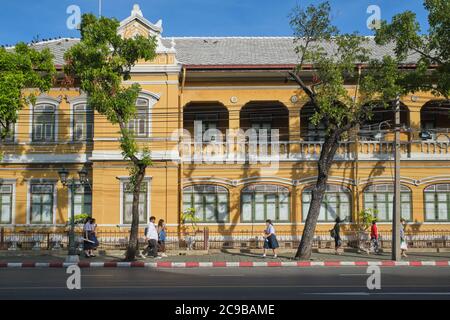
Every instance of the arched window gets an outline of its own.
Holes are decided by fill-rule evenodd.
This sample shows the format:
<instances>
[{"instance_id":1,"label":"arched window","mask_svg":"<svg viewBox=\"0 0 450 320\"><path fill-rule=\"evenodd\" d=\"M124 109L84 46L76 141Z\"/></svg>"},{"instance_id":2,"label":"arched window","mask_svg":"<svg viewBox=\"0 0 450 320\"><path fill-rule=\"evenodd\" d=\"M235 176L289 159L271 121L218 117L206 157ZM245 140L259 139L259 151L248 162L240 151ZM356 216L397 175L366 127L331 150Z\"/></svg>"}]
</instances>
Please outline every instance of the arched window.
<instances>
[{"instance_id":1,"label":"arched window","mask_svg":"<svg viewBox=\"0 0 450 320\"><path fill-rule=\"evenodd\" d=\"M138 98L136 102L136 117L128 122L128 129L133 132L136 136L141 137L145 137L149 135L149 100L144 98Z\"/></svg>"},{"instance_id":2,"label":"arched window","mask_svg":"<svg viewBox=\"0 0 450 320\"><path fill-rule=\"evenodd\" d=\"M425 209L425 221L450 221L450 184L436 184L428 186L424 191Z\"/></svg>"},{"instance_id":3,"label":"arched window","mask_svg":"<svg viewBox=\"0 0 450 320\"><path fill-rule=\"evenodd\" d=\"M368 186L364 191L364 208L368 209L369 208L377 210L377 217L378 221L387 222L392 220L393 213L394 195L394 184L377 184ZM401 217L407 220L411 220L411 190L405 186L401 185Z\"/></svg>"},{"instance_id":4,"label":"arched window","mask_svg":"<svg viewBox=\"0 0 450 320\"><path fill-rule=\"evenodd\" d=\"M251 185L244 188L241 193L242 207L242 222L265 222L265 220L270 219L276 222L288 222L290 218L290 193L288 188L275 185Z\"/></svg>"},{"instance_id":5,"label":"arched window","mask_svg":"<svg viewBox=\"0 0 450 320\"><path fill-rule=\"evenodd\" d=\"M55 117L56 110L56 106L49 104L38 104L33 107L33 113L32 142L52 142L56 140L57 129L56 126L56 115Z\"/></svg>"},{"instance_id":6,"label":"arched window","mask_svg":"<svg viewBox=\"0 0 450 320\"><path fill-rule=\"evenodd\" d=\"M196 216L200 222L227 222L229 219L229 201L228 190L222 186L210 185L194 185L183 188L183 211L194 207Z\"/></svg>"},{"instance_id":7,"label":"arched window","mask_svg":"<svg viewBox=\"0 0 450 320\"><path fill-rule=\"evenodd\" d=\"M75 141L81 141L92 140L93 136L93 131L94 113L92 109L85 103L78 103L73 106L73 139Z\"/></svg>"},{"instance_id":8,"label":"arched window","mask_svg":"<svg viewBox=\"0 0 450 320\"><path fill-rule=\"evenodd\" d=\"M351 193L349 189L345 187L336 185L327 185L325 194L321 205L318 222L332 222L338 217L351 221ZM310 205L311 201L312 191L312 187L308 187L302 192L303 218L304 222L306 220Z\"/></svg>"}]
</instances>

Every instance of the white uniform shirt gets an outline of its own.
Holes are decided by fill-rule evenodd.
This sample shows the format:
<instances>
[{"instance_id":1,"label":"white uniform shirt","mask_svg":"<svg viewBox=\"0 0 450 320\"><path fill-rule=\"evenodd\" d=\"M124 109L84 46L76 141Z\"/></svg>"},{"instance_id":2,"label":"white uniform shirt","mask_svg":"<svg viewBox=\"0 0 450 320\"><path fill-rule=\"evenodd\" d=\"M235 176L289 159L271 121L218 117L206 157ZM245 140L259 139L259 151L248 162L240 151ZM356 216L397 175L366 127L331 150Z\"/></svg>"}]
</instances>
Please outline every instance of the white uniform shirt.
<instances>
[{"instance_id":1,"label":"white uniform shirt","mask_svg":"<svg viewBox=\"0 0 450 320\"><path fill-rule=\"evenodd\" d=\"M158 235L156 225L152 222L151 222L148 224L146 237L149 239L158 240Z\"/></svg>"},{"instance_id":2,"label":"white uniform shirt","mask_svg":"<svg viewBox=\"0 0 450 320\"><path fill-rule=\"evenodd\" d=\"M269 234L275 234L275 229L273 225L269 225L268 229L267 227L266 229L266 233Z\"/></svg>"}]
</instances>

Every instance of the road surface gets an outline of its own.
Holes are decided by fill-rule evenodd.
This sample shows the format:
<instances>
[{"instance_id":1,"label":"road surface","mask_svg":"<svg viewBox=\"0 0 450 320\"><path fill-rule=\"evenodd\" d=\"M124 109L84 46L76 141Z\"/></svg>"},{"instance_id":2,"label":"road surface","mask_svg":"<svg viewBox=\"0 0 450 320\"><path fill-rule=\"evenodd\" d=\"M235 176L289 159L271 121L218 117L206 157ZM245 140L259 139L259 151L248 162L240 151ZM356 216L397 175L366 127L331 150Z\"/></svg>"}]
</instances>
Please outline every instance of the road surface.
<instances>
[{"instance_id":1,"label":"road surface","mask_svg":"<svg viewBox=\"0 0 450 320\"><path fill-rule=\"evenodd\" d=\"M81 290L69 290L66 285L67 275L65 269L40 268L0 269L0 299L182 299L211 299L215 300L234 299L250 300L255 299L375 299L450 299L450 267L381 267L381 290L368 290L367 285L368 274L366 267L322 267L300 268L201 268L197 269L105 268L93 268L81 269Z\"/></svg>"}]
</instances>

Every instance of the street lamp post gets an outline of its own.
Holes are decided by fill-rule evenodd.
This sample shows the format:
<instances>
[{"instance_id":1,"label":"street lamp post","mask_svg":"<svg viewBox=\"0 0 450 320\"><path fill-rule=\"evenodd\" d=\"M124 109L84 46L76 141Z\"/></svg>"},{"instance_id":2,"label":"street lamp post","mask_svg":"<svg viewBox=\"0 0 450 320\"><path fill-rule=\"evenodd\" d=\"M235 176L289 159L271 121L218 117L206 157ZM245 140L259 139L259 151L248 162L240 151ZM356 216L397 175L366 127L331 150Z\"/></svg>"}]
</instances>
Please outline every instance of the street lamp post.
<instances>
[{"instance_id":1,"label":"street lamp post","mask_svg":"<svg viewBox=\"0 0 450 320\"><path fill-rule=\"evenodd\" d=\"M75 236L74 207L72 202L70 205L70 222L69 237L68 254L65 262L70 262L75 263L79 262L79 257L76 251ZM58 173L60 178L60 180L64 187L68 187L71 191L71 196L73 200L74 194L74 188L76 184L75 179L69 179L69 172L66 168L62 168ZM87 170L84 168L78 171L80 185L84 186L89 184Z\"/></svg>"}]
</instances>

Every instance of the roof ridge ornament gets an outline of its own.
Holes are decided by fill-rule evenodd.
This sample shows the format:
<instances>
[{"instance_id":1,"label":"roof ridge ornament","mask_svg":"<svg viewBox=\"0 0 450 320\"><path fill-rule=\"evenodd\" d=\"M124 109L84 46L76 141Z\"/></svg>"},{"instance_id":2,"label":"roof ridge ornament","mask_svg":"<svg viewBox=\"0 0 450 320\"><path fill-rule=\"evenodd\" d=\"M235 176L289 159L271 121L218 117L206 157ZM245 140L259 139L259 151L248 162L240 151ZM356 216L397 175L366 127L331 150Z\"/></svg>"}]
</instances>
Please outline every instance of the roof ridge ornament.
<instances>
[{"instance_id":1,"label":"roof ridge ornament","mask_svg":"<svg viewBox=\"0 0 450 320\"><path fill-rule=\"evenodd\" d=\"M133 8L131 12L131 16L139 16L143 17L143 14L141 10L140 11L140 7L139 4L135 4L134 3Z\"/></svg>"}]
</instances>

